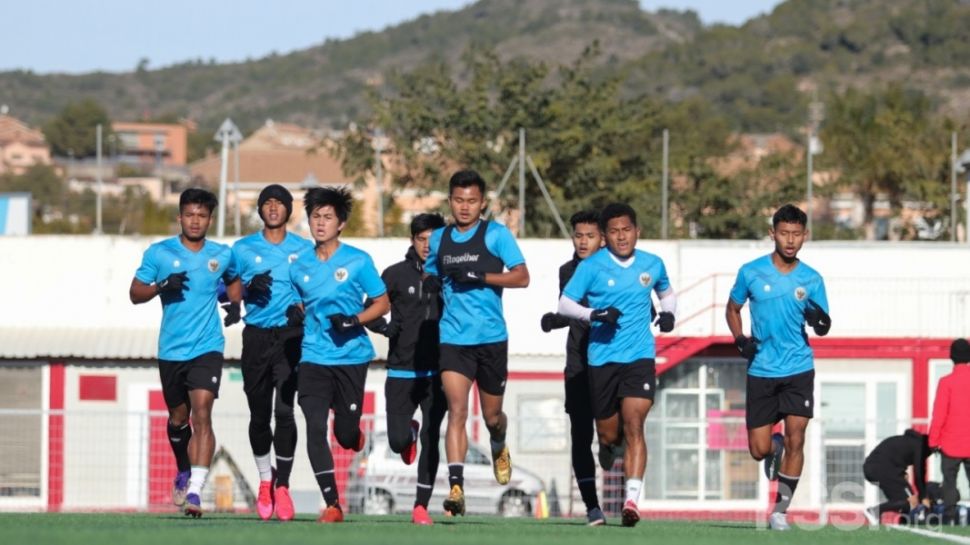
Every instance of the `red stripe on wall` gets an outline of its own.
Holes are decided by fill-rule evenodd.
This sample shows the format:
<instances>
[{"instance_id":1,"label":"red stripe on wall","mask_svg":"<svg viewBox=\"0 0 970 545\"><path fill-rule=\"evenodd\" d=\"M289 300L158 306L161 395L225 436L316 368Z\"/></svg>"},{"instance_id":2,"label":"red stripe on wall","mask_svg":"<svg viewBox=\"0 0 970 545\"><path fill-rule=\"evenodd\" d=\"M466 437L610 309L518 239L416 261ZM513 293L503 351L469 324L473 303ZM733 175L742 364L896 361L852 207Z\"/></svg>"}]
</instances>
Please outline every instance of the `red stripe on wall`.
<instances>
[{"instance_id":1,"label":"red stripe on wall","mask_svg":"<svg viewBox=\"0 0 970 545\"><path fill-rule=\"evenodd\" d=\"M49 366L49 399L48 446L48 511L58 511L62 507L64 496L64 418L63 411L65 407L65 364L61 362L51 362Z\"/></svg>"},{"instance_id":2,"label":"red stripe on wall","mask_svg":"<svg viewBox=\"0 0 970 545\"><path fill-rule=\"evenodd\" d=\"M84 401L116 401L117 397L116 388L117 380L115 376L92 375L81 375L79 378L79 400Z\"/></svg>"}]
</instances>

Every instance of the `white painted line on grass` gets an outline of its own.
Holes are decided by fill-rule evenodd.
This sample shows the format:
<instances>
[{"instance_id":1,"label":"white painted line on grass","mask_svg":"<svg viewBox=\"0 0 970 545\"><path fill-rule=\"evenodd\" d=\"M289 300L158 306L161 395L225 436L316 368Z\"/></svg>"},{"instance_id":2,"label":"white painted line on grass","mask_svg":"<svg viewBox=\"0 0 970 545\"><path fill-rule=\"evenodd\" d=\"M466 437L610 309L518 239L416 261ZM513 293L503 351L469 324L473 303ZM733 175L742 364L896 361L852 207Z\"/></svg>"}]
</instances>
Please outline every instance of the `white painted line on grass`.
<instances>
[{"instance_id":1,"label":"white painted line on grass","mask_svg":"<svg viewBox=\"0 0 970 545\"><path fill-rule=\"evenodd\" d=\"M922 529L901 525L887 525L888 528L896 530L909 532L923 536L952 542L964 545L970 545L970 537L967 537Z\"/></svg>"}]
</instances>

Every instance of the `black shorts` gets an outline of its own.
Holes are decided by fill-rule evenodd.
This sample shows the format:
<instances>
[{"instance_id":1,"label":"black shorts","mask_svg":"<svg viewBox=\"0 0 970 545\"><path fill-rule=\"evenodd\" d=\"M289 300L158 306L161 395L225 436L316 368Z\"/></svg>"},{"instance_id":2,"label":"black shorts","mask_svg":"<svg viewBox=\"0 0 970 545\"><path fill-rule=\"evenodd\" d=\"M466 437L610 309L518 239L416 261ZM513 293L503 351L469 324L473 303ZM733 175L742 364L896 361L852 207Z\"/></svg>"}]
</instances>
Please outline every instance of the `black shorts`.
<instances>
[{"instance_id":1,"label":"black shorts","mask_svg":"<svg viewBox=\"0 0 970 545\"><path fill-rule=\"evenodd\" d=\"M166 405L171 408L189 403L189 392L196 389L210 390L218 398L223 362L223 354L219 352L209 352L186 361L159 360L159 371L163 395Z\"/></svg>"},{"instance_id":2,"label":"black shorts","mask_svg":"<svg viewBox=\"0 0 970 545\"><path fill-rule=\"evenodd\" d=\"M611 417L619 411L621 399L628 397L654 400L656 384L655 359L640 359L627 364L611 363L600 366L589 366L589 384L592 413L595 419L603 419Z\"/></svg>"},{"instance_id":3,"label":"black shorts","mask_svg":"<svg viewBox=\"0 0 970 545\"><path fill-rule=\"evenodd\" d=\"M431 406L447 406L439 374L429 377L406 378L388 377L385 383L385 394L386 414L396 414L413 415L424 400L431 399Z\"/></svg>"},{"instance_id":4,"label":"black shorts","mask_svg":"<svg viewBox=\"0 0 970 545\"><path fill-rule=\"evenodd\" d=\"M440 344L440 367L442 371L453 371L461 374L473 381L477 382L479 390L488 394L498 396L504 395L508 372L508 345L506 340L500 342L466 346L462 345Z\"/></svg>"},{"instance_id":5,"label":"black shorts","mask_svg":"<svg viewBox=\"0 0 970 545\"><path fill-rule=\"evenodd\" d=\"M359 417L362 413L366 377L368 364L344 365L319 365L304 362L300 365L298 375L298 397L302 405L304 399L312 397L322 399L326 407L333 409L336 415Z\"/></svg>"},{"instance_id":6,"label":"black shorts","mask_svg":"<svg viewBox=\"0 0 970 545\"><path fill-rule=\"evenodd\" d=\"M570 415L580 416L587 415L592 419L592 414L590 388L588 367L584 367L581 372L565 373L565 412Z\"/></svg>"},{"instance_id":7,"label":"black shorts","mask_svg":"<svg viewBox=\"0 0 970 545\"><path fill-rule=\"evenodd\" d=\"M249 395L260 392L271 392L274 387L279 387L287 382L296 380L296 369L300 360L303 328L261 328L247 325L242 332L243 344L241 359L241 368L245 393Z\"/></svg>"},{"instance_id":8,"label":"black shorts","mask_svg":"<svg viewBox=\"0 0 970 545\"><path fill-rule=\"evenodd\" d=\"M794 375L774 378L747 376L746 397L746 421L748 430L768 425L774 425L788 415L802 416L809 418L813 418L814 396L814 369Z\"/></svg>"}]
</instances>

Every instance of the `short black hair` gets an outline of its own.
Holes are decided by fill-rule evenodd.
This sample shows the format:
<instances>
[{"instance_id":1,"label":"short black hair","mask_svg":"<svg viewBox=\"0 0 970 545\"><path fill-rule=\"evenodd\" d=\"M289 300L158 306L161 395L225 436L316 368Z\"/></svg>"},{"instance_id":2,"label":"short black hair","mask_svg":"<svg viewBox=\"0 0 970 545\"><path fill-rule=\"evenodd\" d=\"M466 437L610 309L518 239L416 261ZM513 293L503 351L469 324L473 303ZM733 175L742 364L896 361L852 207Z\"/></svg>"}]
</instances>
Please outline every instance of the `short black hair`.
<instances>
[{"instance_id":1,"label":"short black hair","mask_svg":"<svg viewBox=\"0 0 970 545\"><path fill-rule=\"evenodd\" d=\"M194 204L200 205L208 209L211 216L218 205L218 198L211 192L201 188L189 188L182 192L179 199L179 209L180 215L185 205Z\"/></svg>"},{"instance_id":2,"label":"short black hair","mask_svg":"<svg viewBox=\"0 0 970 545\"><path fill-rule=\"evenodd\" d=\"M422 213L414 217L410 224L410 232L412 237L429 229L434 230L445 226L445 220L439 213Z\"/></svg>"},{"instance_id":3,"label":"short black hair","mask_svg":"<svg viewBox=\"0 0 970 545\"><path fill-rule=\"evenodd\" d=\"M470 169L466 170L461 170L453 174L449 181L449 197L456 188L466 188L474 185L478 187L483 197L485 196L486 186L484 179L475 171Z\"/></svg>"},{"instance_id":4,"label":"short black hair","mask_svg":"<svg viewBox=\"0 0 970 545\"><path fill-rule=\"evenodd\" d=\"M779 223L790 223L799 224L803 226L807 226L807 216L805 212L792 204L786 204L777 210L774 214L772 220L772 225L773 229L776 228Z\"/></svg>"},{"instance_id":5,"label":"short black hair","mask_svg":"<svg viewBox=\"0 0 970 545\"><path fill-rule=\"evenodd\" d=\"M307 190L304 197L304 204L306 215L309 218L313 211L324 206L332 206L338 218L341 222L346 222L352 210L353 204L353 198L350 190L344 187L315 187Z\"/></svg>"},{"instance_id":6,"label":"short black hair","mask_svg":"<svg viewBox=\"0 0 970 545\"><path fill-rule=\"evenodd\" d=\"M595 224L599 227L599 213L593 210L583 210L573 214L570 218L570 224L574 230L578 224Z\"/></svg>"},{"instance_id":7,"label":"short black hair","mask_svg":"<svg viewBox=\"0 0 970 545\"><path fill-rule=\"evenodd\" d=\"M609 221L613 219L625 216L629 218L635 227L637 224L636 211L630 206L623 203L610 203L603 208L599 215L599 224L602 231L606 232Z\"/></svg>"}]
</instances>

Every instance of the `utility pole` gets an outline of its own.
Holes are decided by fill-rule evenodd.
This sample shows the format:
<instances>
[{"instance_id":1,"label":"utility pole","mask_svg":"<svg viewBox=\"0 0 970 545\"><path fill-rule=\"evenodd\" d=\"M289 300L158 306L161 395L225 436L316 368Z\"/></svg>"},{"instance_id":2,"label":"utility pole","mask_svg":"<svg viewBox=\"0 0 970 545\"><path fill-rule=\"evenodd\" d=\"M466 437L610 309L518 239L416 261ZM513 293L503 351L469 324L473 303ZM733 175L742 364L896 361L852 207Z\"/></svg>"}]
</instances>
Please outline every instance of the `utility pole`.
<instances>
[{"instance_id":1,"label":"utility pole","mask_svg":"<svg viewBox=\"0 0 970 545\"><path fill-rule=\"evenodd\" d=\"M817 95L809 105L809 122L806 152L807 171L806 188L806 199L807 229L811 234L813 222L813 156L821 151L821 145L817 138L816 133L820 124L824 117L824 104L817 100Z\"/></svg>"},{"instance_id":2,"label":"utility pole","mask_svg":"<svg viewBox=\"0 0 970 545\"><path fill-rule=\"evenodd\" d=\"M669 131L665 128L663 132L662 167L662 213L661 238L665 240L668 238L668 179L669 139Z\"/></svg>"},{"instance_id":3,"label":"utility pole","mask_svg":"<svg viewBox=\"0 0 970 545\"><path fill-rule=\"evenodd\" d=\"M225 234L225 219L227 182L228 172L229 149L233 142L238 142L242 140L242 135L230 118L226 118L217 131L214 139L222 144L221 153L220 182L219 186L217 228L217 236L222 238Z\"/></svg>"},{"instance_id":4,"label":"utility pole","mask_svg":"<svg viewBox=\"0 0 970 545\"><path fill-rule=\"evenodd\" d=\"M103 234L102 213L103 184L102 165L102 124L96 125L96 179L97 185L96 208L96 221L95 234Z\"/></svg>"},{"instance_id":5,"label":"utility pole","mask_svg":"<svg viewBox=\"0 0 970 545\"><path fill-rule=\"evenodd\" d=\"M239 197L240 183L240 152L239 148L241 137L238 141L234 139L233 143L234 151L234 224L236 236L241 236L241 213Z\"/></svg>"},{"instance_id":6,"label":"utility pole","mask_svg":"<svg viewBox=\"0 0 970 545\"><path fill-rule=\"evenodd\" d=\"M525 191L525 129L520 127L519 132L519 154L518 158L519 174L519 227L518 238L524 238L526 231L526 214Z\"/></svg>"},{"instance_id":7,"label":"utility pole","mask_svg":"<svg viewBox=\"0 0 970 545\"><path fill-rule=\"evenodd\" d=\"M374 132L374 136L372 144L375 154L375 184L377 191L377 195L378 237L384 237L384 199L383 174L382 153L385 146L383 129L377 128Z\"/></svg>"},{"instance_id":8,"label":"utility pole","mask_svg":"<svg viewBox=\"0 0 970 545\"><path fill-rule=\"evenodd\" d=\"M951 180L950 201L950 238L951 242L956 241L957 213L957 171L958 167L957 158L957 134L955 130L951 135L951 163L950 176Z\"/></svg>"}]
</instances>

